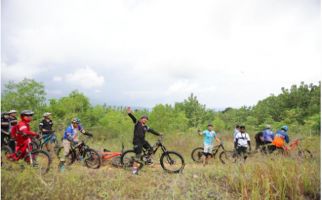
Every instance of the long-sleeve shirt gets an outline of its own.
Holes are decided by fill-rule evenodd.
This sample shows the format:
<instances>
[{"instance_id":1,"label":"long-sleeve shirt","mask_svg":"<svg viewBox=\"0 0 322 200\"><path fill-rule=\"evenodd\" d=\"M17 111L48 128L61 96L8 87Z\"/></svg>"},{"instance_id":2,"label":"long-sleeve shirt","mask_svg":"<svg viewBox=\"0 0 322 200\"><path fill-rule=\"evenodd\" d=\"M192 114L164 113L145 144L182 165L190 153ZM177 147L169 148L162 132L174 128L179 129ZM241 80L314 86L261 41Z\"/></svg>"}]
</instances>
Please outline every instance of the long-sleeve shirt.
<instances>
[{"instance_id":1,"label":"long-sleeve shirt","mask_svg":"<svg viewBox=\"0 0 322 200\"><path fill-rule=\"evenodd\" d=\"M135 125L134 127L134 131L133 144L139 143L145 140L145 133L148 132L149 132L155 135L159 136L161 134L156 131L150 128L146 125L142 124L141 122L137 120L133 114L129 113L129 116L132 120Z\"/></svg>"}]
</instances>

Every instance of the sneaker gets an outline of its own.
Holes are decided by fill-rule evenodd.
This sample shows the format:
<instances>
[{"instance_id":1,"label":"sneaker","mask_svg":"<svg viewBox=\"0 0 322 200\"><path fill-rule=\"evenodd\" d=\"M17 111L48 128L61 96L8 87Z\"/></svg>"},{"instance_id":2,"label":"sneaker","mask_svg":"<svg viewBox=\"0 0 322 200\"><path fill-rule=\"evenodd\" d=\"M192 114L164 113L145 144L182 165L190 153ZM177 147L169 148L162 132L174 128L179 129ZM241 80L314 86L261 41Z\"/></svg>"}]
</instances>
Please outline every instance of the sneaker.
<instances>
[{"instance_id":1,"label":"sneaker","mask_svg":"<svg viewBox=\"0 0 322 200\"><path fill-rule=\"evenodd\" d=\"M138 175L138 170L132 170L132 174L134 175Z\"/></svg>"},{"instance_id":2,"label":"sneaker","mask_svg":"<svg viewBox=\"0 0 322 200\"><path fill-rule=\"evenodd\" d=\"M59 171L62 172L64 172L65 169L64 162L62 161L60 162L58 168L59 166Z\"/></svg>"}]
</instances>

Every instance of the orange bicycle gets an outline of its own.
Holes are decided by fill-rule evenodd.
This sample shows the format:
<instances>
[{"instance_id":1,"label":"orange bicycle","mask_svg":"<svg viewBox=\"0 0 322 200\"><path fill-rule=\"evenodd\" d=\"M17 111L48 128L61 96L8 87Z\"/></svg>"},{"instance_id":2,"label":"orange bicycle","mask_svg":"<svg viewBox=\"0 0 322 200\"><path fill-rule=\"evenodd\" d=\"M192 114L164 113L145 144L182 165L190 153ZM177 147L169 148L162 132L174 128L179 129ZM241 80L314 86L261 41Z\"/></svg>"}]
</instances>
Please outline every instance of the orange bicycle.
<instances>
[{"instance_id":1,"label":"orange bicycle","mask_svg":"<svg viewBox=\"0 0 322 200\"><path fill-rule=\"evenodd\" d=\"M122 143L122 148L120 152L113 152L109 150L105 149L104 148L103 152L99 152L99 153L101 156L102 161L106 161L110 160L112 161L112 165L116 167L122 167L121 160L121 156L124 150L124 146Z\"/></svg>"},{"instance_id":2,"label":"orange bicycle","mask_svg":"<svg viewBox=\"0 0 322 200\"><path fill-rule=\"evenodd\" d=\"M302 139L295 139L288 145L286 145L281 148L276 148L277 152L277 154L281 154L285 156L289 156L295 152L296 152L298 157L308 159L313 158L313 155L310 150L306 149L303 149L300 144L301 140Z\"/></svg>"}]
</instances>

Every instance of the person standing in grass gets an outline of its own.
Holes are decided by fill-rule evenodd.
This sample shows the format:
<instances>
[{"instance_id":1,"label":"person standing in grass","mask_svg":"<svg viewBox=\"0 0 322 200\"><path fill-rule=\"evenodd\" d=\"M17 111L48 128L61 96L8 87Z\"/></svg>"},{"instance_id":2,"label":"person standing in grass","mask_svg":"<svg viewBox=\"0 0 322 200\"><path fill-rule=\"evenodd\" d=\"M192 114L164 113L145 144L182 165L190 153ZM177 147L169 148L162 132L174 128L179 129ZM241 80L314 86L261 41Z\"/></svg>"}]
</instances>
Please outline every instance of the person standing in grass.
<instances>
[{"instance_id":1,"label":"person standing in grass","mask_svg":"<svg viewBox=\"0 0 322 200\"><path fill-rule=\"evenodd\" d=\"M213 125L211 124L209 124L207 128L207 130L203 131L204 132L198 131L200 135L203 135L204 139L204 144L203 161L203 166L204 166L209 163L208 162L209 158L212 156L213 144L215 138L218 143L222 143L221 142L217 136L216 138L216 133L213 129Z\"/></svg>"},{"instance_id":2,"label":"person standing in grass","mask_svg":"<svg viewBox=\"0 0 322 200\"><path fill-rule=\"evenodd\" d=\"M244 155L244 159L246 159L248 157L246 156L247 148L250 152L251 150L251 146L249 134L246 131L246 129L244 125L241 125L240 128L240 132L236 135L234 143L235 148L239 156L240 155Z\"/></svg>"}]
</instances>

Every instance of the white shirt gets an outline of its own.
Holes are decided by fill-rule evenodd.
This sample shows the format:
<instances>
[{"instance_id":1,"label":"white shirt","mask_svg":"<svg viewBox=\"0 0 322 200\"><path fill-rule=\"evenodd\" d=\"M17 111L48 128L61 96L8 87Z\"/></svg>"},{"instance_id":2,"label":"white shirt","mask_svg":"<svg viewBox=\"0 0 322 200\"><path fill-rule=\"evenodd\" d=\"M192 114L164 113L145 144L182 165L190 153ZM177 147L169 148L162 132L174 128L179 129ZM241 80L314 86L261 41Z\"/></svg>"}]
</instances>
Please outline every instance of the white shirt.
<instances>
[{"instance_id":1,"label":"white shirt","mask_svg":"<svg viewBox=\"0 0 322 200\"><path fill-rule=\"evenodd\" d=\"M249 134L245 132L246 133L242 133L238 132L235 137L234 142L238 141L237 142L237 145L243 147L248 147L248 141L250 141L250 139Z\"/></svg>"}]
</instances>

